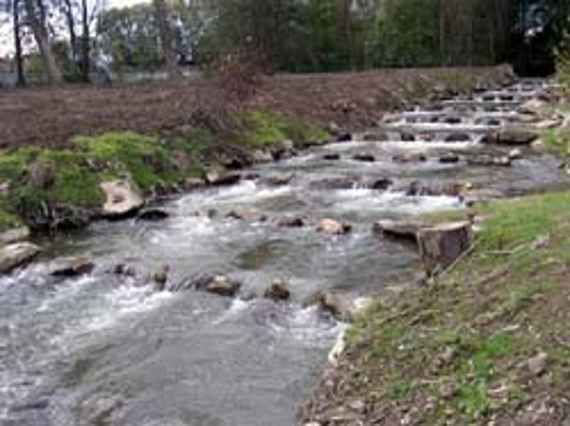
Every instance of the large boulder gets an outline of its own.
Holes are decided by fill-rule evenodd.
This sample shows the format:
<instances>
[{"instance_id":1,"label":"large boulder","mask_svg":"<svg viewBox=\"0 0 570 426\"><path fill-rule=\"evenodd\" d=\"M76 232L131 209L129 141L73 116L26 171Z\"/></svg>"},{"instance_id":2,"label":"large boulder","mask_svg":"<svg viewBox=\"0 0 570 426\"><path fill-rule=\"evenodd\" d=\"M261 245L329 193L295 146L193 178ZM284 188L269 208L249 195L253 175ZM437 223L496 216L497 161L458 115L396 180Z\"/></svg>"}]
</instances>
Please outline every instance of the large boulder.
<instances>
[{"instance_id":1,"label":"large boulder","mask_svg":"<svg viewBox=\"0 0 570 426\"><path fill-rule=\"evenodd\" d=\"M128 180L115 180L117 181L103 182L100 186L107 197L102 209L102 215L107 218L122 218L134 214L144 206L144 199L136 187Z\"/></svg>"},{"instance_id":2,"label":"large boulder","mask_svg":"<svg viewBox=\"0 0 570 426\"><path fill-rule=\"evenodd\" d=\"M41 252L41 248L34 244L27 242L22 242L18 243L10 244L0 248L0 274L5 274L11 272L12 270L29 262Z\"/></svg>"},{"instance_id":3,"label":"large boulder","mask_svg":"<svg viewBox=\"0 0 570 426\"><path fill-rule=\"evenodd\" d=\"M323 233L331 235L340 235L349 233L352 229L351 225L344 223L339 222L335 220L326 218L321 220L317 228L317 231Z\"/></svg>"},{"instance_id":4,"label":"large boulder","mask_svg":"<svg viewBox=\"0 0 570 426\"><path fill-rule=\"evenodd\" d=\"M473 240L473 232L471 223L467 221L462 221L442 224L430 227L421 228L417 234L417 239L423 264L426 271L430 276L435 274L450 265L460 257L464 252L470 248Z\"/></svg>"},{"instance_id":5,"label":"large boulder","mask_svg":"<svg viewBox=\"0 0 570 426\"><path fill-rule=\"evenodd\" d=\"M488 138L488 142L504 145L529 145L540 137L539 133L530 129L513 127L505 127L498 131L491 134Z\"/></svg>"},{"instance_id":6,"label":"large boulder","mask_svg":"<svg viewBox=\"0 0 570 426\"><path fill-rule=\"evenodd\" d=\"M50 265L49 274L53 276L68 277L73 277L88 274L94 269L95 265L89 258L83 257L72 257L70 258L63 258L57 259Z\"/></svg>"},{"instance_id":7,"label":"large boulder","mask_svg":"<svg viewBox=\"0 0 570 426\"><path fill-rule=\"evenodd\" d=\"M6 231L0 234L0 246L21 242L27 240L30 236L30 232L29 228L25 227L20 227L22 228L17 228Z\"/></svg>"}]
</instances>

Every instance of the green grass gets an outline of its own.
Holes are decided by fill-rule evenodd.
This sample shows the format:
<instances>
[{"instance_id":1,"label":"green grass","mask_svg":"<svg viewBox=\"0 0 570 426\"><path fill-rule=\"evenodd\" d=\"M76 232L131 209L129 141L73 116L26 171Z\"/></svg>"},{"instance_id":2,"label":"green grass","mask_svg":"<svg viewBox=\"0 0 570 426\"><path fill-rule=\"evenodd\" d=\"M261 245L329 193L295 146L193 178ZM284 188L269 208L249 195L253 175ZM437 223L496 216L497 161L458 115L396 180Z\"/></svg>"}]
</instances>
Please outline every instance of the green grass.
<instances>
[{"instance_id":1,"label":"green grass","mask_svg":"<svg viewBox=\"0 0 570 426\"><path fill-rule=\"evenodd\" d=\"M346 334L352 364L345 377L351 397L366 398L371 395L380 395L381 401L397 400L399 407L418 408L418 401L433 400L434 409L420 412L422 424L444 424L451 416L456 424L486 424L493 416L503 414L512 419L526 411L526 402L538 398L546 385L550 395L564 395L570 392L567 378L570 374L570 350L558 341L569 342L570 338L567 322L570 316L566 302L570 296L570 283L567 278L570 270L570 192L560 192L494 202L476 207L475 212L487 218L477 236L474 252L445 275L427 287L409 289L398 295L387 294L377 300L357 318ZM543 377L530 377L522 365L539 351L549 353L548 373ZM454 392L450 395L443 395L444 384L453 384ZM366 383L350 377L367 377ZM431 217L436 223L442 217ZM452 219L460 219L453 211ZM445 357L447 351L454 355Z\"/></svg>"},{"instance_id":2,"label":"green grass","mask_svg":"<svg viewBox=\"0 0 570 426\"><path fill-rule=\"evenodd\" d=\"M545 132L544 137L545 145L549 151L562 157L570 157L570 129L562 128L558 129L551 129Z\"/></svg>"},{"instance_id":3,"label":"green grass","mask_svg":"<svg viewBox=\"0 0 570 426\"><path fill-rule=\"evenodd\" d=\"M299 145L305 142L320 141L328 138L328 134L315 125L269 112L256 111L241 114L239 118L244 123L238 135L230 136L230 141L218 140L221 136L204 129L195 129L187 138L175 138L167 141L158 137L141 135L131 132L113 132L91 137L78 136L72 140L70 148L55 150L28 147L10 151L0 152L0 184L9 182L11 190L0 205L0 230L19 224L18 215L28 216L25 211L44 211L47 205L66 205L90 209L101 205L105 197L99 185L105 181L121 178L128 178L144 193L150 193L155 187L168 188L180 183L189 177L203 176L206 163L215 162L217 150L236 144L246 148L264 147L290 139ZM53 184L46 188L34 187L30 181L30 170L37 163L48 165L54 172Z\"/></svg>"},{"instance_id":4,"label":"green grass","mask_svg":"<svg viewBox=\"0 0 570 426\"><path fill-rule=\"evenodd\" d=\"M271 145L286 140L291 140L298 145L307 142L323 141L329 138L328 133L315 125L309 124L297 119L293 119L282 115L270 112L255 111L242 114L240 118L243 122L246 129L242 137L243 143L257 147L261 147Z\"/></svg>"}]
</instances>

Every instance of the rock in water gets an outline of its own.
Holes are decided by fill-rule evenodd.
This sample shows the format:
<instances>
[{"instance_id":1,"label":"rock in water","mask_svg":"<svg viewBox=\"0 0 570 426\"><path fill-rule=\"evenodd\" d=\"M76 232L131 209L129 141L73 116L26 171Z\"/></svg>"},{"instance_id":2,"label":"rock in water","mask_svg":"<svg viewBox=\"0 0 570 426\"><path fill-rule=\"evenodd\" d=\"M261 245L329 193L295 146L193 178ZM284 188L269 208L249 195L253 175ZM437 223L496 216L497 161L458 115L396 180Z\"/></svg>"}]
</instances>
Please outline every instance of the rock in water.
<instances>
[{"instance_id":1,"label":"rock in water","mask_svg":"<svg viewBox=\"0 0 570 426\"><path fill-rule=\"evenodd\" d=\"M493 143L505 145L529 145L533 142L538 139L540 135L535 131L523 128L505 128L493 133L489 136L488 140Z\"/></svg>"},{"instance_id":2,"label":"rock in water","mask_svg":"<svg viewBox=\"0 0 570 426\"><path fill-rule=\"evenodd\" d=\"M186 190L194 190L204 188L206 184L206 182L204 179L195 177L190 177L185 180L185 181L184 185Z\"/></svg>"},{"instance_id":3,"label":"rock in water","mask_svg":"<svg viewBox=\"0 0 570 426\"><path fill-rule=\"evenodd\" d=\"M25 264L30 261L41 252L41 248L34 244L26 242L11 244L0 248L0 274L10 273L14 269Z\"/></svg>"},{"instance_id":4,"label":"rock in water","mask_svg":"<svg viewBox=\"0 0 570 426\"><path fill-rule=\"evenodd\" d=\"M340 160L341 158L340 154L336 153L331 153L329 154L325 154L323 157L324 160L335 161Z\"/></svg>"},{"instance_id":5,"label":"rock in water","mask_svg":"<svg viewBox=\"0 0 570 426\"><path fill-rule=\"evenodd\" d=\"M449 135L445 138L446 143L447 142L470 142L472 137L468 134L464 133L453 133Z\"/></svg>"},{"instance_id":6,"label":"rock in water","mask_svg":"<svg viewBox=\"0 0 570 426\"><path fill-rule=\"evenodd\" d=\"M220 295L220 296L233 297L239 290L241 286L241 283L231 280L227 276L220 275L216 276L206 285L205 290L208 292Z\"/></svg>"},{"instance_id":7,"label":"rock in water","mask_svg":"<svg viewBox=\"0 0 570 426\"><path fill-rule=\"evenodd\" d=\"M341 223L336 221L332 219L324 219L320 221L320 222L316 231L320 232L333 235L340 235L349 233L352 229L351 225L345 223Z\"/></svg>"},{"instance_id":8,"label":"rock in water","mask_svg":"<svg viewBox=\"0 0 570 426\"><path fill-rule=\"evenodd\" d=\"M456 163L460 161L460 157L457 154L453 153L446 153L439 158L439 162L442 163L447 164L452 163Z\"/></svg>"},{"instance_id":9,"label":"rock in water","mask_svg":"<svg viewBox=\"0 0 570 426\"><path fill-rule=\"evenodd\" d=\"M218 186L226 186L233 185L241 181L241 175L237 174L226 174L214 169L207 172L205 178L206 182L211 185Z\"/></svg>"},{"instance_id":10,"label":"rock in water","mask_svg":"<svg viewBox=\"0 0 570 426\"><path fill-rule=\"evenodd\" d=\"M285 301L289 299L291 295L290 291L288 287L287 283L281 280L275 280L268 289L264 292L264 297L276 301Z\"/></svg>"},{"instance_id":11,"label":"rock in water","mask_svg":"<svg viewBox=\"0 0 570 426\"><path fill-rule=\"evenodd\" d=\"M470 222L459 222L449 223L420 229L417 234L417 239L420 250L420 254L426 271L430 276L435 274L439 269L448 267L471 246L473 235L472 227Z\"/></svg>"},{"instance_id":12,"label":"rock in water","mask_svg":"<svg viewBox=\"0 0 570 426\"><path fill-rule=\"evenodd\" d=\"M138 220L155 222L160 221L167 219L170 215L169 213L163 210L154 208L152 209L146 209L140 212L137 218Z\"/></svg>"},{"instance_id":13,"label":"rock in water","mask_svg":"<svg viewBox=\"0 0 570 426\"><path fill-rule=\"evenodd\" d=\"M304 227L305 223L303 219L304 218L296 217L284 217L280 219L276 223L278 227L293 228L297 228Z\"/></svg>"},{"instance_id":14,"label":"rock in water","mask_svg":"<svg viewBox=\"0 0 570 426\"><path fill-rule=\"evenodd\" d=\"M204 291L222 296L229 297L235 296L241 287L241 283L231 279L224 275L216 275L206 274L189 278L171 287L171 291L175 292L193 289L199 291Z\"/></svg>"},{"instance_id":15,"label":"rock in water","mask_svg":"<svg viewBox=\"0 0 570 426\"><path fill-rule=\"evenodd\" d=\"M321 309L330 313L339 320L344 321L351 321L353 318L355 313L359 310L359 306L355 303L353 294L346 292L333 291L335 292L318 292L311 296L309 300L304 306L318 305Z\"/></svg>"},{"instance_id":16,"label":"rock in water","mask_svg":"<svg viewBox=\"0 0 570 426\"><path fill-rule=\"evenodd\" d=\"M353 156L353 160L357 161L366 162L373 162L375 161L375 157L371 154L361 153Z\"/></svg>"},{"instance_id":17,"label":"rock in water","mask_svg":"<svg viewBox=\"0 0 570 426\"><path fill-rule=\"evenodd\" d=\"M363 135L362 140L366 142L382 142L390 140L389 136L385 133L381 132L376 132L378 133L367 133Z\"/></svg>"},{"instance_id":18,"label":"rock in water","mask_svg":"<svg viewBox=\"0 0 570 426\"><path fill-rule=\"evenodd\" d=\"M95 266L88 258L84 257L73 257L71 258L63 258L55 260L53 264L50 267L49 274L53 276L72 277L86 274L91 273Z\"/></svg>"},{"instance_id":19,"label":"rock in water","mask_svg":"<svg viewBox=\"0 0 570 426\"><path fill-rule=\"evenodd\" d=\"M384 235L388 237L399 238L416 241L419 230L425 225L421 222L415 221L382 220L374 224L373 230L375 233Z\"/></svg>"},{"instance_id":20,"label":"rock in water","mask_svg":"<svg viewBox=\"0 0 570 426\"><path fill-rule=\"evenodd\" d=\"M135 213L143 207L144 203L144 199L143 198L133 184L127 180L118 180L114 181L101 183L100 187L106 195L106 201L103 206L102 213L104 217L112 219L125 217Z\"/></svg>"},{"instance_id":21,"label":"rock in water","mask_svg":"<svg viewBox=\"0 0 570 426\"><path fill-rule=\"evenodd\" d=\"M386 190L395 183L392 180L388 178L381 178L376 180L370 185L371 190L372 189L377 190Z\"/></svg>"},{"instance_id":22,"label":"rock in water","mask_svg":"<svg viewBox=\"0 0 570 426\"><path fill-rule=\"evenodd\" d=\"M152 279L154 282L154 286L156 291L163 291L166 287L166 285L168 281L168 275L170 271L170 267L167 265L165 265L158 271L153 274Z\"/></svg>"},{"instance_id":23,"label":"rock in water","mask_svg":"<svg viewBox=\"0 0 570 426\"><path fill-rule=\"evenodd\" d=\"M352 141L352 134L348 133L344 133L339 135L336 140L338 142L348 142Z\"/></svg>"}]
</instances>

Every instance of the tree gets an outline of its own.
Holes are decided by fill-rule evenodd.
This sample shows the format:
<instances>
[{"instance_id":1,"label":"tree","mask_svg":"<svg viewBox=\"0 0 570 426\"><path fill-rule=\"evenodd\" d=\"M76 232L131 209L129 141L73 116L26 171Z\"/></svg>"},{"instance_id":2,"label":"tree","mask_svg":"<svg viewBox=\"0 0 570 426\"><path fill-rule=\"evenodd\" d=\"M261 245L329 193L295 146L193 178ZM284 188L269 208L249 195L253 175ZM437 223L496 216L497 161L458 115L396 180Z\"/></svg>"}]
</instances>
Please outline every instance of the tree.
<instances>
[{"instance_id":1,"label":"tree","mask_svg":"<svg viewBox=\"0 0 570 426\"><path fill-rule=\"evenodd\" d=\"M119 9L110 9L99 14L97 22L97 37L100 50L103 55L111 57L114 70L121 71L126 69L147 70L153 70L158 68L162 65L160 51L158 43L159 35L154 8L146 4L140 4L131 7Z\"/></svg>"},{"instance_id":2,"label":"tree","mask_svg":"<svg viewBox=\"0 0 570 426\"><path fill-rule=\"evenodd\" d=\"M47 20L46 7L43 0L24 0L27 20L32 32L44 64L48 79L50 84L60 84L64 80L60 69L51 50L51 44L46 21Z\"/></svg>"},{"instance_id":3,"label":"tree","mask_svg":"<svg viewBox=\"0 0 570 426\"><path fill-rule=\"evenodd\" d=\"M174 78L178 78L182 76L181 72L177 64L177 56L174 44L174 37L171 25L171 20L168 6L165 0L153 0L154 7L159 31L161 51L165 62L169 77Z\"/></svg>"},{"instance_id":4,"label":"tree","mask_svg":"<svg viewBox=\"0 0 570 426\"><path fill-rule=\"evenodd\" d=\"M22 87L26 85L23 67L22 44L21 30L20 13L20 8L21 4L20 0L13 0L12 3L13 28L14 40L14 49L15 53L14 58L16 66L17 80L17 85Z\"/></svg>"}]
</instances>

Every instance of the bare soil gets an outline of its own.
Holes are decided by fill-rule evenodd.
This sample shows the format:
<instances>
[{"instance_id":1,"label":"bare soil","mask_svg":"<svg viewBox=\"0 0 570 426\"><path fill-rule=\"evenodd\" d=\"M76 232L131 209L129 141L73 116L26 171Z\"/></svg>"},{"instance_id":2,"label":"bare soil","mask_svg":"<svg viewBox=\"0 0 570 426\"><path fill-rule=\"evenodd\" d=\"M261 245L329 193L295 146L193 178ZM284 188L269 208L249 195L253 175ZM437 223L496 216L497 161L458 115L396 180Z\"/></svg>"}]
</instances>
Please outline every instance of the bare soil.
<instances>
[{"instance_id":1,"label":"bare soil","mask_svg":"<svg viewBox=\"0 0 570 426\"><path fill-rule=\"evenodd\" d=\"M50 147L67 147L72 136L83 135L95 135L111 131L129 130L145 134L185 135L193 124L191 119L193 112L205 102L225 104L224 97L215 81L202 79L177 83L159 82L101 88L90 86L68 86L53 88L33 88L0 92L0 149L31 145ZM270 110L290 115L310 122L328 124L332 121L345 128L360 128L372 125L387 111L432 92L436 88L440 91L448 89L465 89L474 85L474 79L482 83L506 81L510 75L509 67L502 66L493 68L384 70L375 72L301 75L280 75L264 78L254 97L241 107Z\"/></svg>"}]
</instances>

